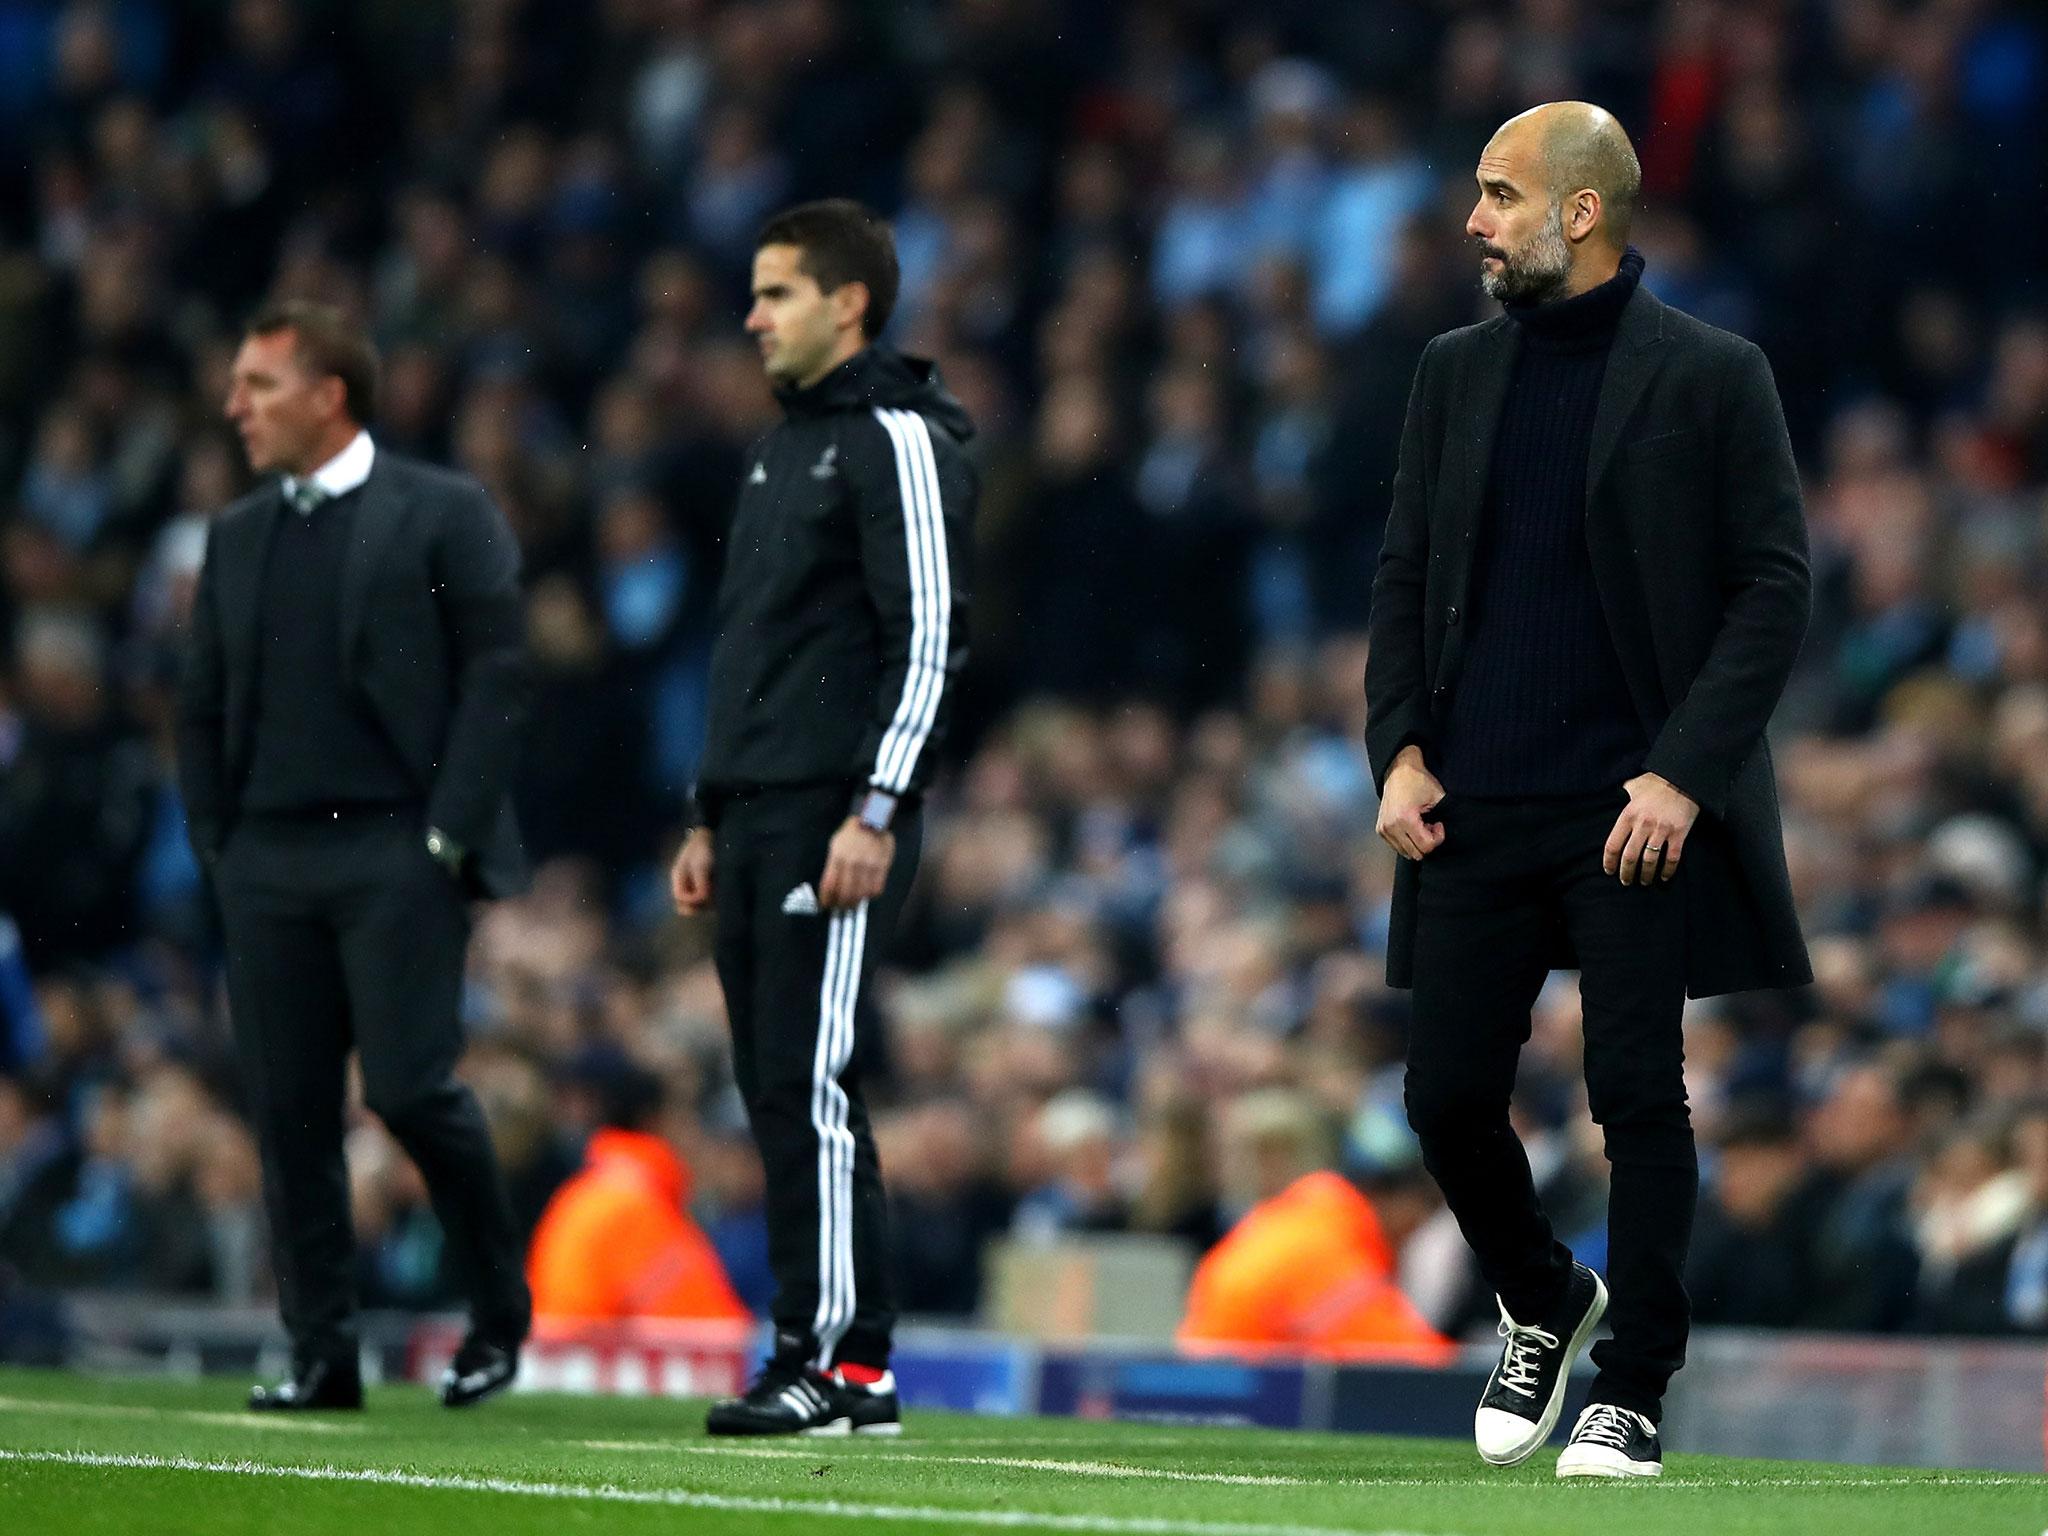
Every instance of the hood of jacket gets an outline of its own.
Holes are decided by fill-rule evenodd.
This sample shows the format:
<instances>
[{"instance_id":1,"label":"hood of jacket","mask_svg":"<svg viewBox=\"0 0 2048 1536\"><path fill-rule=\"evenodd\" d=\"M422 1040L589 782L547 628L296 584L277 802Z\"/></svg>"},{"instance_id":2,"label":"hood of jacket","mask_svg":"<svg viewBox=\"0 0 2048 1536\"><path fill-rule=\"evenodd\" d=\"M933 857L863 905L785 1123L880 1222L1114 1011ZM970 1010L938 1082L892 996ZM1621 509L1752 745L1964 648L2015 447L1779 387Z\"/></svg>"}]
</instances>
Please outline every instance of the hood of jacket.
<instances>
[{"instance_id":1,"label":"hood of jacket","mask_svg":"<svg viewBox=\"0 0 2048 1536\"><path fill-rule=\"evenodd\" d=\"M914 411L928 418L959 442L973 436L974 426L963 405L946 389L935 363L875 343L846 360L810 387L777 389L776 396L786 413L793 418L881 408Z\"/></svg>"}]
</instances>

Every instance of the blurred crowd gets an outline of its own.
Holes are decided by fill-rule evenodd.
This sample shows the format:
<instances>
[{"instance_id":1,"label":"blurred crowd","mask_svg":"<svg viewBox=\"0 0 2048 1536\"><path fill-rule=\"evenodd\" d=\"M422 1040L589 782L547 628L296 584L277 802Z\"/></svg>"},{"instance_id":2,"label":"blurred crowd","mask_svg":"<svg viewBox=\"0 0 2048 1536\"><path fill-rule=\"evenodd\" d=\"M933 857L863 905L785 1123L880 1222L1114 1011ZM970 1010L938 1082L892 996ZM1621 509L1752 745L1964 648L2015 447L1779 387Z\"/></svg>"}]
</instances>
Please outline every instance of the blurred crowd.
<instances>
[{"instance_id":1,"label":"blurred crowd","mask_svg":"<svg viewBox=\"0 0 2048 1536\"><path fill-rule=\"evenodd\" d=\"M1766 347L1807 479L1817 616L1776 730L1792 868L1819 977L1813 988L1694 1005L1686 1044L1706 1175L1690 1284L1701 1321L1872 1330L2048 1332L2048 296L2041 283L2048 30L2032 7L1985 0L1127 0L68 0L0 0L0 1084L0 1286L97 1286L261 1300L268 1288L257 1163L222 1022L217 934L170 774L168 702L208 516L247 484L219 411L240 320L267 293L328 299L368 318L387 360L379 440L477 475L524 546L538 706L517 792L538 884L481 916L465 1004L476 1082L528 1223L573 1171L621 1073L655 1073L698 1217L742 1300L766 1299L760 1179L732 1089L707 932L666 912L663 875L702 730L703 670L723 525L745 449L775 413L739 324L754 230L779 205L815 194L866 197L895 219L905 276L893 341L934 358L977 420L985 484L972 665L900 951L877 988L892 1047L871 1069L906 1312L974 1314L988 1241L1135 1230L1209 1247L1250 1207L1318 1166L1342 1169L1371 1197L1409 1297L1446 1332L1492 1320L1408 1135L1399 1099L1406 1002L1383 985L1380 948L1392 871L1361 750L1363 623L1408 381L1427 338L1486 313L1462 229L1476 153L1501 119L1544 98L1597 99L1636 136L1649 200L1635 233L1659 296ZM1560 1232L1599 1259L1604 1168L1579 1081L1576 988L1559 976L1539 1007L1516 1110ZM348 1144L366 1303L434 1307L452 1296L420 1180L373 1118L359 1115Z\"/></svg>"}]
</instances>

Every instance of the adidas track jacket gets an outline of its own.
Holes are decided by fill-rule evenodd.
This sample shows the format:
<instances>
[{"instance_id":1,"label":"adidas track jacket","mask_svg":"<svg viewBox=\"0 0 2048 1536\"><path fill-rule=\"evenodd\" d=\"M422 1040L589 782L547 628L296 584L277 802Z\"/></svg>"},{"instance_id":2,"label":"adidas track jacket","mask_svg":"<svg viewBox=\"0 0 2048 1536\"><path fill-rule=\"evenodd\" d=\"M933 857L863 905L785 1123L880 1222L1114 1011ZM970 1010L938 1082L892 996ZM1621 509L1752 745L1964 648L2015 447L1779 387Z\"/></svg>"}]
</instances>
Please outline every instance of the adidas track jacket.
<instances>
[{"instance_id":1,"label":"adidas track jacket","mask_svg":"<svg viewBox=\"0 0 2048 1536\"><path fill-rule=\"evenodd\" d=\"M962 448L974 429L929 362L871 345L809 389L780 393L785 418L761 440L748 460L729 532L711 668L707 739L696 791L696 814L713 825L725 798L763 788L842 782L851 793L866 784L911 799L928 786L967 647L967 613L978 476Z\"/></svg>"}]
</instances>

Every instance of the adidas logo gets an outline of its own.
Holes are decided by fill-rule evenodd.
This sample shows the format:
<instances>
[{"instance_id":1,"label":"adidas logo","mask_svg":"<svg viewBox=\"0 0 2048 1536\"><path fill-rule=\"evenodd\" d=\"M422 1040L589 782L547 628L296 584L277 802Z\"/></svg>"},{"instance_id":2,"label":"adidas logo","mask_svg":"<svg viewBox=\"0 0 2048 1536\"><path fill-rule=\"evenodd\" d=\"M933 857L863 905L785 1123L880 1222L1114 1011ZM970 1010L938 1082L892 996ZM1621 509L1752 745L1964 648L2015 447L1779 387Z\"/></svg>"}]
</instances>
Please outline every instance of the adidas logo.
<instances>
[{"instance_id":1,"label":"adidas logo","mask_svg":"<svg viewBox=\"0 0 2048 1536\"><path fill-rule=\"evenodd\" d=\"M815 891L809 882L804 882L789 892L781 906L781 911L787 915L819 915L820 908Z\"/></svg>"},{"instance_id":2,"label":"adidas logo","mask_svg":"<svg viewBox=\"0 0 2048 1536\"><path fill-rule=\"evenodd\" d=\"M748 478L748 483L757 485L767 483L768 477L763 463L757 462L753 468Z\"/></svg>"}]
</instances>

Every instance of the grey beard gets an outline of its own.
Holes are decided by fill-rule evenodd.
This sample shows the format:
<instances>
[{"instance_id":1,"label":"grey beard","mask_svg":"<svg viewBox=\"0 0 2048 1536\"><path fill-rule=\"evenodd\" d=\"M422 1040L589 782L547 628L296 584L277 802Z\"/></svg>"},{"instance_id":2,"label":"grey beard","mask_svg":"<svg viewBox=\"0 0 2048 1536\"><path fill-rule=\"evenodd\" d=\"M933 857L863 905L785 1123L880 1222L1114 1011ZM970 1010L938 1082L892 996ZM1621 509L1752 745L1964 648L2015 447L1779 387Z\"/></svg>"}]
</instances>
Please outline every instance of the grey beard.
<instances>
[{"instance_id":1,"label":"grey beard","mask_svg":"<svg viewBox=\"0 0 2048 1536\"><path fill-rule=\"evenodd\" d=\"M1521 252L1507 252L1500 272L1481 271L1481 285L1488 298L1505 303L1543 303L1558 295L1566 285L1570 270L1570 249L1563 232L1561 207L1553 202L1543 228Z\"/></svg>"}]
</instances>

